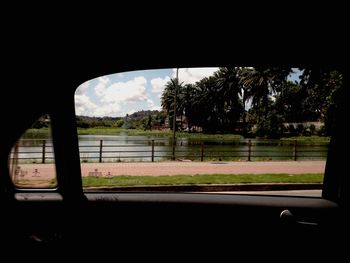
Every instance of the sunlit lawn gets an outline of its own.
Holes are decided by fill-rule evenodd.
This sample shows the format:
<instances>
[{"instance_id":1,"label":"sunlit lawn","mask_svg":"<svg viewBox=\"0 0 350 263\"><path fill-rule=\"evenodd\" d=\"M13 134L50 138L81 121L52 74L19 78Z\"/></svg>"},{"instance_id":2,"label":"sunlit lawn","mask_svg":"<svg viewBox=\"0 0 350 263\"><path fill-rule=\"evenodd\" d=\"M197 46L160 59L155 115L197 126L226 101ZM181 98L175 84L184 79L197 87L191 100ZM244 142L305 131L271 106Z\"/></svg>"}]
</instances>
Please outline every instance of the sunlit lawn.
<instances>
[{"instance_id":1,"label":"sunlit lawn","mask_svg":"<svg viewBox=\"0 0 350 263\"><path fill-rule=\"evenodd\" d=\"M186 175L164 176L123 176L101 177L83 177L83 183L84 187L114 186L127 186L150 185L161 185L206 184L223 184L254 183L321 183L323 179L323 174L319 173L317 174L300 174L296 175L286 174L218 174L196 175Z\"/></svg>"}]
</instances>

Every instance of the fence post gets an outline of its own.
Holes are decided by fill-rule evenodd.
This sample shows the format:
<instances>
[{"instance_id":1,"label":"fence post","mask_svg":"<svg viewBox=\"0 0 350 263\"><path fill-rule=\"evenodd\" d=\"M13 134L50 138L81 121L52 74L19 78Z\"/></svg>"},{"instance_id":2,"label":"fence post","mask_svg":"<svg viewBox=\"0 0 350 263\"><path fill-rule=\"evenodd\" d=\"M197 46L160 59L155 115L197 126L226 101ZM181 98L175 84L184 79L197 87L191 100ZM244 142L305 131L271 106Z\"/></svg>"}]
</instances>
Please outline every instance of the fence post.
<instances>
[{"instance_id":1,"label":"fence post","mask_svg":"<svg viewBox=\"0 0 350 263\"><path fill-rule=\"evenodd\" d=\"M45 161L46 149L46 140L43 140L42 143L42 162L44 165Z\"/></svg>"},{"instance_id":2,"label":"fence post","mask_svg":"<svg viewBox=\"0 0 350 263\"><path fill-rule=\"evenodd\" d=\"M201 145L201 162L203 162L204 156L204 144L202 140Z\"/></svg>"},{"instance_id":3,"label":"fence post","mask_svg":"<svg viewBox=\"0 0 350 263\"><path fill-rule=\"evenodd\" d=\"M102 154L103 144L103 140L100 140L99 155L99 162L102 163Z\"/></svg>"},{"instance_id":4,"label":"fence post","mask_svg":"<svg viewBox=\"0 0 350 263\"><path fill-rule=\"evenodd\" d=\"M293 155L294 161L297 161L297 140L295 140L294 143L293 151Z\"/></svg>"},{"instance_id":5,"label":"fence post","mask_svg":"<svg viewBox=\"0 0 350 263\"><path fill-rule=\"evenodd\" d=\"M154 162L154 140L151 141L152 144L150 145L152 145L151 150L152 148L151 152L152 150L151 161Z\"/></svg>"},{"instance_id":6,"label":"fence post","mask_svg":"<svg viewBox=\"0 0 350 263\"><path fill-rule=\"evenodd\" d=\"M248 145L248 161L251 161L251 141L249 138Z\"/></svg>"},{"instance_id":7,"label":"fence post","mask_svg":"<svg viewBox=\"0 0 350 263\"><path fill-rule=\"evenodd\" d=\"M175 154L176 142L176 138L174 138L172 144L172 160L175 160L176 158Z\"/></svg>"}]
</instances>

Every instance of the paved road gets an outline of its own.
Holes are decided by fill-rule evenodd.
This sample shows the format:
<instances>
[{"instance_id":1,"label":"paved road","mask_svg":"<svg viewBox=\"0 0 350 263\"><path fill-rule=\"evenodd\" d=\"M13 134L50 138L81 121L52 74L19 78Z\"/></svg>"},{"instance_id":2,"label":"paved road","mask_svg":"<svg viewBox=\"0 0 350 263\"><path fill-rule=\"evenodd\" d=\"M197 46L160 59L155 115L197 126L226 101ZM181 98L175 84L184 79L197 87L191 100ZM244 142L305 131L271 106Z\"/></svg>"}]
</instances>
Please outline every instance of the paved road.
<instances>
[{"instance_id":1,"label":"paved road","mask_svg":"<svg viewBox=\"0 0 350 263\"><path fill-rule=\"evenodd\" d=\"M177 161L173 162L162 162L146 163L148 162L136 163L132 162L126 163L85 163L81 164L82 176L94 175L101 176L124 175L129 175L138 176L142 175L147 176L172 175L191 174L189 175L202 174L212 174L216 173L227 174L236 174L251 173L255 174L270 173L286 173L290 174L311 173L323 173L325 168L325 161L280 161L258 162L186 162ZM43 179L55 177L55 169L53 164L24 164L20 166L19 175L24 179Z\"/></svg>"}]
</instances>

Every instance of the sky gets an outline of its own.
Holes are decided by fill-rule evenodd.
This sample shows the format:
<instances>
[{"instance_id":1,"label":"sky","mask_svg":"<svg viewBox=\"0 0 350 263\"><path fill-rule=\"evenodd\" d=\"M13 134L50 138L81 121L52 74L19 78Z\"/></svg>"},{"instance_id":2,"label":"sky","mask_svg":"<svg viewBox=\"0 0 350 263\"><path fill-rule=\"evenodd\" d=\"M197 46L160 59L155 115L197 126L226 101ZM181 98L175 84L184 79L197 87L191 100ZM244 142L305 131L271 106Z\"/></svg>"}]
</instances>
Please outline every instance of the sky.
<instances>
[{"instance_id":1,"label":"sky","mask_svg":"<svg viewBox=\"0 0 350 263\"><path fill-rule=\"evenodd\" d=\"M176 68L171 69L149 70L127 72L108 75L87 81L80 85L75 92L75 106L76 114L85 116L98 117L110 116L111 117L123 117L127 114L131 114L137 111L146 110L161 110L160 98L166 83L172 78L176 77ZM179 81L185 84L194 83L205 77L211 76L219 68L206 68L179 68ZM291 80L297 80L298 72L290 77Z\"/></svg>"},{"instance_id":2,"label":"sky","mask_svg":"<svg viewBox=\"0 0 350 263\"><path fill-rule=\"evenodd\" d=\"M176 68L172 69L148 70L127 72L108 75L87 81L78 87L75 94L75 106L77 115L101 117L105 116L118 117L123 117L128 114L143 110L161 110L160 98L166 83L172 78L176 77ZM179 71L179 80L185 84L194 83L205 77L212 75L219 68L181 68Z\"/></svg>"}]
</instances>

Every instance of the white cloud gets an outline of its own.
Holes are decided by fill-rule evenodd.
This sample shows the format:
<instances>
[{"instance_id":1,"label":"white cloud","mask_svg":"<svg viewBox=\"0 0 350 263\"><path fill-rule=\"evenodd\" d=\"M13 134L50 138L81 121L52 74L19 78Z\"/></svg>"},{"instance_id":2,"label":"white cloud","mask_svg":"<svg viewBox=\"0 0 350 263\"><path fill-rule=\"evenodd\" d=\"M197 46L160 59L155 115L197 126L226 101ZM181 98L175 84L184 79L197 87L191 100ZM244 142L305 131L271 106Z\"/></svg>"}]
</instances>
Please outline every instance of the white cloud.
<instances>
[{"instance_id":1,"label":"white cloud","mask_svg":"<svg viewBox=\"0 0 350 263\"><path fill-rule=\"evenodd\" d=\"M156 110L161 111L162 109L162 107L161 106L157 106L155 105L151 107L150 110Z\"/></svg>"},{"instance_id":2,"label":"white cloud","mask_svg":"<svg viewBox=\"0 0 350 263\"><path fill-rule=\"evenodd\" d=\"M161 111L162 109L162 107L160 106L155 105L154 101L150 99L147 99L147 106L149 110L156 110Z\"/></svg>"},{"instance_id":3,"label":"white cloud","mask_svg":"<svg viewBox=\"0 0 350 263\"><path fill-rule=\"evenodd\" d=\"M173 69L173 74L165 77L158 77L146 80L147 74L143 76L142 73L138 76L132 75L131 80L128 74L124 74L118 73L117 76L104 76L94 80L85 82L78 87L75 97L76 103L76 111L78 115L84 115L100 117L107 116L117 117L126 115L142 109L161 110L161 106L159 106L159 100L166 84L171 78L176 76L176 69ZM219 68L185 68L179 70L179 74L180 82L186 83L194 83L205 77L212 75ZM129 81L123 81L127 76ZM93 88L92 83L97 83ZM93 91L88 92L90 87Z\"/></svg>"},{"instance_id":4,"label":"white cloud","mask_svg":"<svg viewBox=\"0 0 350 263\"><path fill-rule=\"evenodd\" d=\"M76 90L75 95L80 95L86 93L86 92L90 85L90 81L87 81L85 82L79 86Z\"/></svg>"},{"instance_id":5,"label":"white cloud","mask_svg":"<svg viewBox=\"0 0 350 263\"><path fill-rule=\"evenodd\" d=\"M76 95L75 96L75 106L76 114L79 115L84 115L91 116L91 113L92 115L97 108L98 110L98 106L92 102L91 101L89 97L84 94Z\"/></svg>"},{"instance_id":6,"label":"white cloud","mask_svg":"<svg viewBox=\"0 0 350 263\"><path fill-rule=\"evenodd\" d=\"M95 90L96 98L97 99L96 104L92 102L90 97L86 94L91 82L88 81L79 86L76 92L75 97L75 107L77 115L83 115L99 117L108 116L118 116L121 110L120 102L112 101L105 103L100 103L105 97L108 90L110 83L111 85L111 81L108 76L98 77L98 81L94 89Z\"/></svg>"},{"instance_id":7,"label":"white cloud","mask_svg":"<svg viewBox=\"0 0 350 263\"><path fill-rule=\"evenodd\" d=\"M117 102L115 103L111 103L99 106L94 112L94 116L98 117L109 116L119 116L121 112L121 105Z\"/></svg>"},{"instance_id":8,"label":"white cloud","mask_svg":"<svg viewBox=\"0 0 350 263\"><path fill-rule=\"evenodd\" d=\"M147 101L147 106L150 108L154 107L155 105L154 101L148 98Z\"/></svg>"},{"instance_id":9,"label":"white cloud","mask_svg":"<svg viewBox=\"0 0 350 263\"><path fill-rule=\"evenodd\" d=\"M111 83L111 80L105 76L99 78L96 86L95 87L95 95L96 104L91 101L86 92L89 85L88 83L83 83L78 89L80 90L75 94L76 115L84 115L100 117L107 116L124 116L125 114L130 112L129 107L138 102L146 102L149 107L154 107L154 102L146 96L146 87L147 81L142 75L126 82L119 82Z\"/></svg>"},{"instance_id":10,"label":"white cloud","mask_svg":"<svg viewBox=\"0 0 350 263\"><path fill-rule=\"evenodd\" d=\"M103 76L98 78L98 82L96 86L95 87L95 91L96 95L100 97L104 95L108 86L111 82L109 78L107 76Z\"/></svg>"},{"instance_id":11,"label":"white cloud","mask_svg":"<svg viewBox=\"0 0 350 263\"><path fill-rule=\"evenodd\" d=\"M218 70L218 68L211 68L207 67L209 68L180 68L178 74L179 79L180 83L189 84L193 84L198 81L205 77L207 77L211 76L214 72ZM174 68L173 71L172 78L176 78L176 68Z\"/></svg>"},{"instance_id":12,"label":"white cloud","mask_svg":"<svg viewBox=\"0 0 350 263\"><path fill-rule=\"evenodd\" d=\"M147 101L146 91L146 87L147 81L143 76L139 77L136 77L132 80L125 82L118 82L114 83L105 89L102 96L101 101L108 103L121 102L125 103L128 102L132 102Z\"/></svg>"},{"instance_id":13,"label":"white cloud","mask_svg":"<svg viewBox=\"0 0 350 263\"><path fill-rule=\"evenodd\" d=\"M150 81L152 86L152 92L157 93L162 93L164 89L165 85L169 80L170 82L170 78L171 77L167 76L164 78L159 78L161 77L155 78Z\"/></svg>"}]
</instances>

